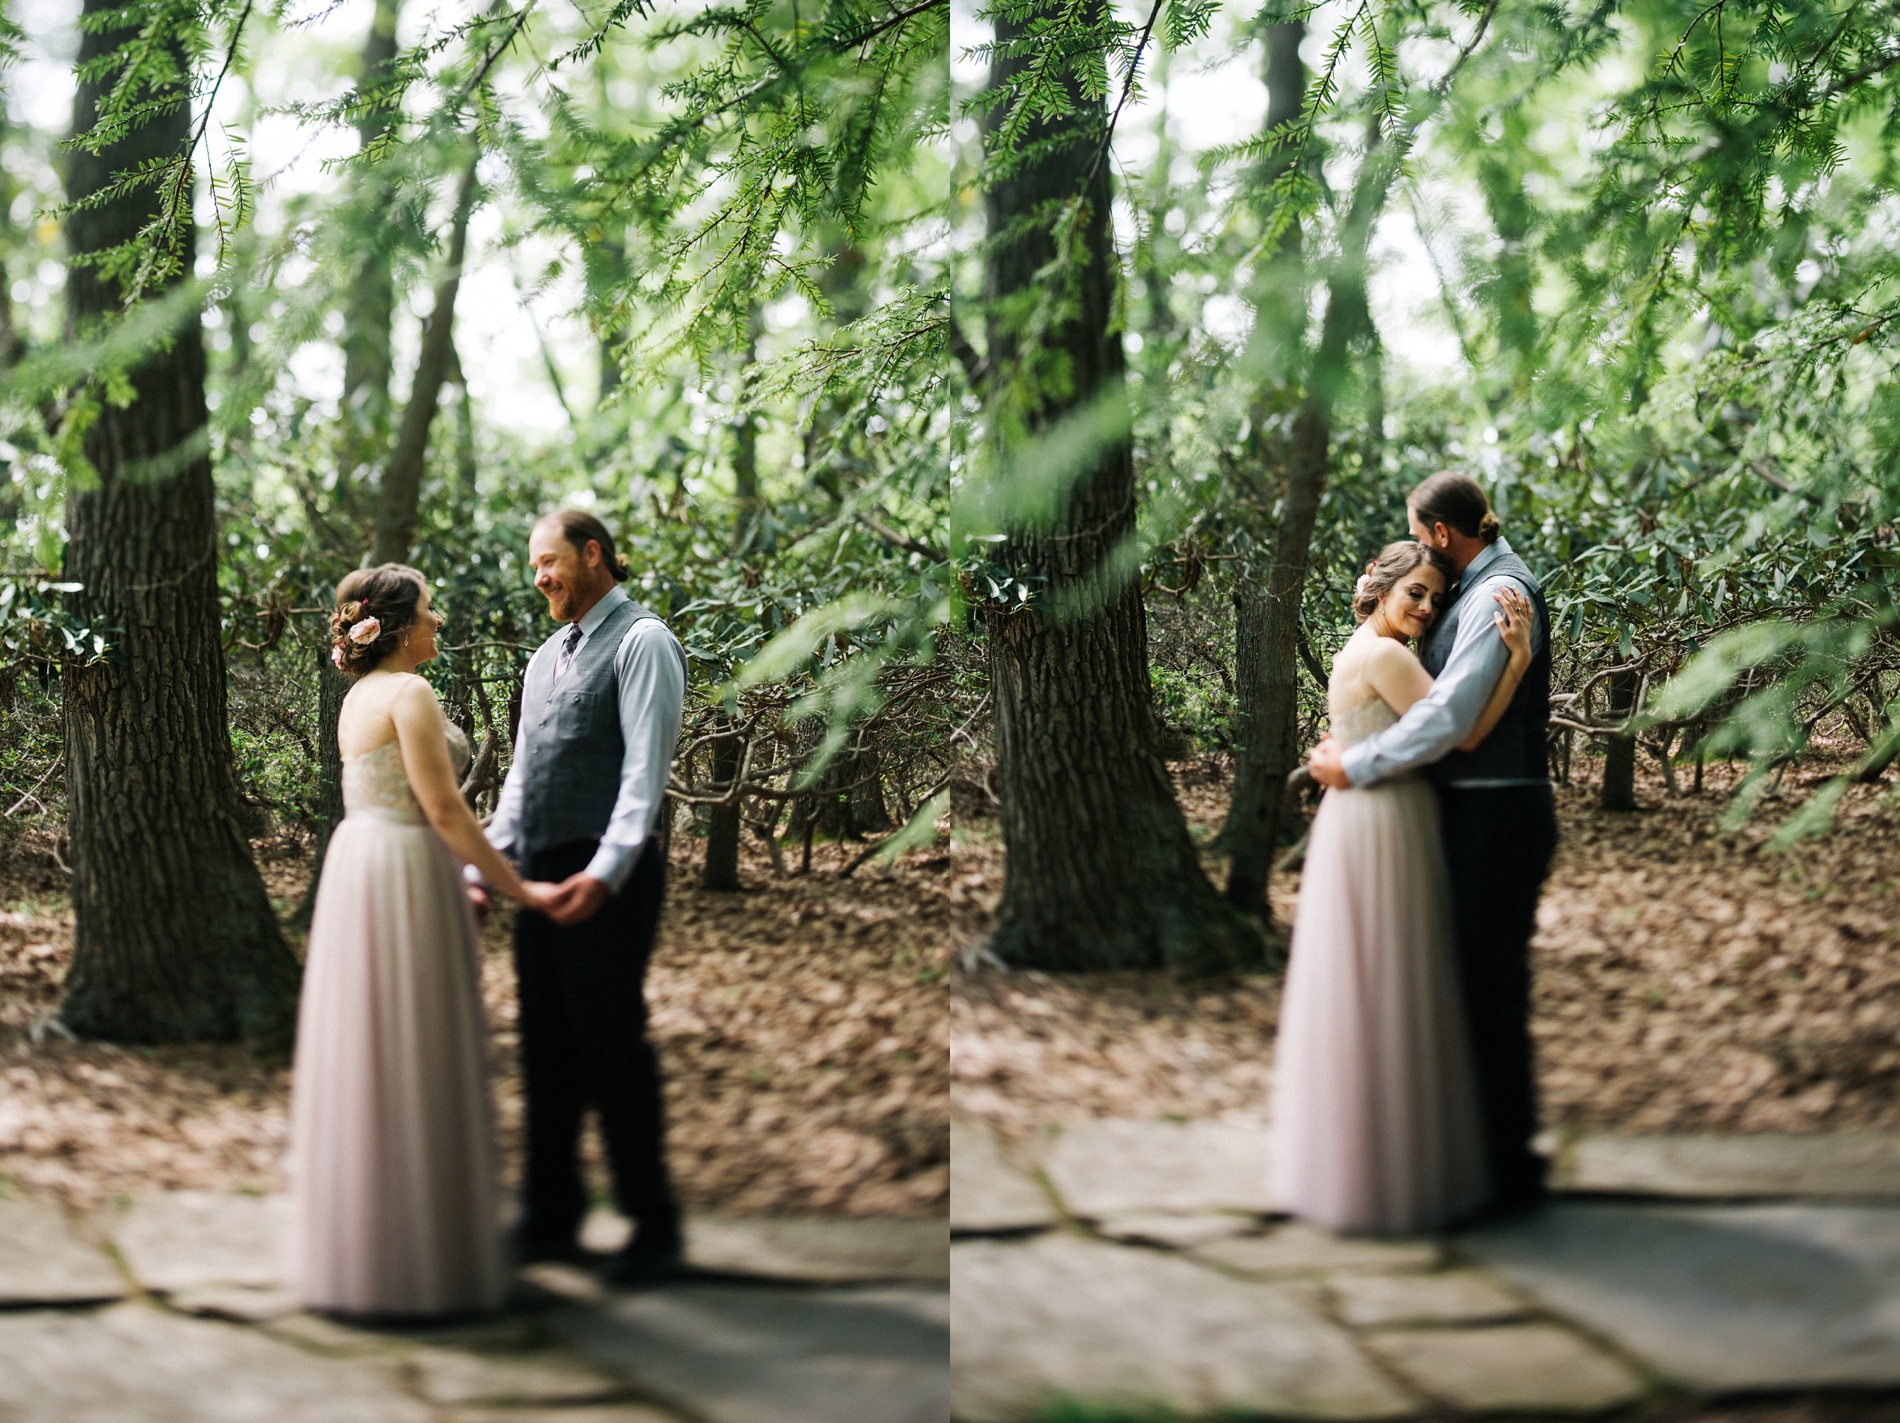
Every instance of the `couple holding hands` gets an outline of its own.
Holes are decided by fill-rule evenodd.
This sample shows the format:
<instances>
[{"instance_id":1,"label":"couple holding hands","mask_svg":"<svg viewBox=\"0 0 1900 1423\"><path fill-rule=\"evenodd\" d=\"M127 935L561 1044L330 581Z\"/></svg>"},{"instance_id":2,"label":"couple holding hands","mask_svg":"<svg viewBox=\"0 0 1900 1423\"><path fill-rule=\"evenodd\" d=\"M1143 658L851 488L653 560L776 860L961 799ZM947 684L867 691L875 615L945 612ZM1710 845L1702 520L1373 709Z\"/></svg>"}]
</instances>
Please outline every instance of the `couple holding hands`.
<instances>
[{"instance_id":1,"label":"couple holding hands","mask_svg":"<svg viewBox=\"0 0 1900 1423\"><path fill-rule=\"evenodd\" d=\"M510 1260L581 1259L578 1235L587 1204L577 1159L582 1114L597 1110L620 1210L638 1224L630 1243L606 1265L610 1283L639 1286L673 1273L683 1256L680 1214L666 1167L658 1059L647 1040L643 981L665 895L665 858L655 836L680 727L686 679L685 655L667 626L618 587L627 570L605 525L584 510L558 509L535 524L528 549L536 585L562 629L533 655L526 672L513 760L486 834L459 790L470 749L416 668L435 656L442 619L419 572L394 563L351 573L337 589L332 661L352 681L338 724L346 814L329 843L313 915L298 1028L292 1099L293 1280L307 1308L356 1316L444 1316L490 1310L505 1297ZM527 1145L521 1201L511 1241L503 1241L477 926L488 885L518 902L514 949Z\"/></svg>"}]
</instances>

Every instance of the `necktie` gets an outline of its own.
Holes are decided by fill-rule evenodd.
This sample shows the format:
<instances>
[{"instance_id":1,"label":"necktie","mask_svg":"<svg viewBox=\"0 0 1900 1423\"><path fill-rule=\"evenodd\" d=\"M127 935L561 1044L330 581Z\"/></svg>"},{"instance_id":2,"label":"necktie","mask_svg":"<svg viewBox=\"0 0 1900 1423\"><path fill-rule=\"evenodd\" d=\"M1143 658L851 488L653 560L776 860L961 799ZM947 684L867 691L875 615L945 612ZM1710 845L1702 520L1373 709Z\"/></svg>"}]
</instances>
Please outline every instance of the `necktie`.
<instances>
[{"instance_id":1,"label":"necktie","mask_svg":"<svg viewBox=\"0 0 1900 1423\"><path fill-rule=\"evenodd\" d=\"M558 684L572 664L583 635L580 623L572 624L559 652L553 672L553 683Z\"/></svg>"}]
</instances>

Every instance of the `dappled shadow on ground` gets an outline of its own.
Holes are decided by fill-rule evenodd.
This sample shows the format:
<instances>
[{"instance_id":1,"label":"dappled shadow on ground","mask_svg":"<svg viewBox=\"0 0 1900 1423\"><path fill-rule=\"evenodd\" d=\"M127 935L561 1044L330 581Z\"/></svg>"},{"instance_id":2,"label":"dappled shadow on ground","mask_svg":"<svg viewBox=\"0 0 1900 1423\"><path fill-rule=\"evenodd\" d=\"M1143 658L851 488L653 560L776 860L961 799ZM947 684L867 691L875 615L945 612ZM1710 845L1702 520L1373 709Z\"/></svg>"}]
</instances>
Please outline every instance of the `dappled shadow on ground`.
<instances>
[{"instance_id":1,"label":"dappled shadow on ground","mask_svg":"<svg viewBox=\"0 0 1900 1423\"><path fill-rule=\"evenodd\" d=\"M1563 841L1542 906L1535 947L1537 1037L1546 1120L1553 1125L1641 1132L1900 1130L1900 807L1882 786L1856 787L1844 798L1834 834L1774 853L1767 842L1813 786L1852 761L1845 746L1802 758L1752 822L1730 832L1719 824L1742 766L1707 766L1701 795L1691 793L1688 768L1678 768L1683 794L1670 795L1652 761L1639 776L1637 813L1600 812L1591 763L1578 756L1576 784L1558 789ZM1062 976L984 971L955 974L952 1009L953 1103L1016 1134L1038 1123L1085 1116L1265 1119L1278 999L1278 981L1254 977L1216 988L1185 988L1158 974ZM1197 838L1208 841L1225 810L1227 767L1213 761L1175 767L1177 785ZM1298 875L1276 874L1271 893L1280 923L1290 923Z\"/></svg>"},{"instance_id":2,"label":"dappled shadow on ground","mask_svg":"<svg viewBox=\"0 0 1900 1423\"><path fill-rule=\"evenodd\" d=\"M858 847L816 846L811 875L775 879L763 855L744 860L742 892L710 895L697 889L699 842L682 835L675 848L666 918L648 985L654 1035L667 1076L672 1158L686 1203L699 1209L913 1215L940 1214L948 1198L947 971L952 954L980 933L987 918L989 868L970 878L947 849L912 851L888 876L869 864L847 880L838 875ZM282 1189L290 1070L231 1045L143 1048L71 1043L35 1027L56 1009L73 942L70 903L52 846L17 841L0 860L0 1180L56 1193L81 1207L156 1189ZM493 1032L498 1116L509 1169L518 1158L520 1114L508 924L499 914L483 935L483 987ZM282 911L297 905L309 877L308 849L287 836L258 846L270 892ZM606 1185L593 1133L587 1147L596 1188Z\"/></svg>"}]
</instances>

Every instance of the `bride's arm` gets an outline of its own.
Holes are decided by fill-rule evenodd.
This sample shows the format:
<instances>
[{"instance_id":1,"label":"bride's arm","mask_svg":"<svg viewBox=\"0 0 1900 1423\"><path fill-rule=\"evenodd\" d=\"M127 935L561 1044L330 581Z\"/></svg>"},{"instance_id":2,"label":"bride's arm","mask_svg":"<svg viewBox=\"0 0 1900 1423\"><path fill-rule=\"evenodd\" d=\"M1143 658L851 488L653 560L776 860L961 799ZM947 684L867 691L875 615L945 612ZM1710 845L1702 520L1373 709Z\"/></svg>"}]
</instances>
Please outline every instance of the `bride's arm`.
<instances>
[{"instance_id":1,"label":"bride's arm","mask_svg":"<svg viewBox=\"0 0 1900 1423\"><path fill-rule=\"evenodd\" d=\"M395 694L391 709L407 779L425 815L450 848L480 872L489 884L518 902L537 903L514 868L487 840L462 794L452 766L445 731L445 720L432 688L421 677L411 677Z\"/></svg>"},{"instance_id":2,"label":"bride's arm","mask_svg":"<svg viewBox=\"0 0 1900 1423\"><path fill-rule=\"evenodd\" d=\"M1514 587L1508 584L1494 595L1502 609L1494 617L1494 622L1510 651L1510 659L1471 732L1457 749L1468 751L1476 749L1492 731L1509 705L1531 659L1532 612L1528 600Z\"/></svg>"}]
</instances>

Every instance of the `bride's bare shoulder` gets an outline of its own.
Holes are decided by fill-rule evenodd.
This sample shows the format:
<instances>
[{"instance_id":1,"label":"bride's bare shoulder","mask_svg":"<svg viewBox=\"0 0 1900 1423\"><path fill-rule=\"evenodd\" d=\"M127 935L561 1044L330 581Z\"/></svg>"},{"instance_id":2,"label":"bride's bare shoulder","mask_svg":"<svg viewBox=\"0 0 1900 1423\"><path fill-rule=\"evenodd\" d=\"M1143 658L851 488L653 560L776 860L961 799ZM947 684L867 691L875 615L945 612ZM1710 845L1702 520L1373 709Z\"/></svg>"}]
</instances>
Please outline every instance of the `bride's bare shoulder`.
<instances>
[{"instance_id":1,"label":"bride's bare shoulder","mask_svg":"<svg viewBox=\"0 0 1900 1423\"><path fill-rule=\"evenodd\" d=\"M1420 664L1418 657L1409 645L1389 637L1379 637L1364 651L1365 665L1371 671L1402 668Z\"/></svg>"}]
</instances>

